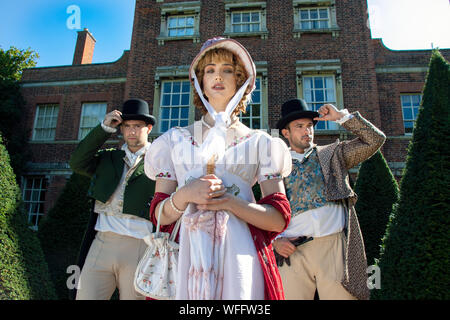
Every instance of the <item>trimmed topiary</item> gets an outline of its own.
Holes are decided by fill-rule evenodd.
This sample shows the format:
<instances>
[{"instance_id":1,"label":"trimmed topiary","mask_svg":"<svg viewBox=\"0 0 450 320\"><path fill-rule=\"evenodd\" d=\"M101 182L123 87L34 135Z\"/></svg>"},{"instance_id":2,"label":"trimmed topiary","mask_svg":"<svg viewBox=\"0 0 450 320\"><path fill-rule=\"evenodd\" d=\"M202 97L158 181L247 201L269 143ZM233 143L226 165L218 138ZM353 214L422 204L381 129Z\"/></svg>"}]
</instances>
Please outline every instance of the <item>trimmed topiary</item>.
<instances>
[{"instance_id":1,"label":"trimmed topiary","mask_svg":"<svg viewBox=\"0 0 450 320\"><path fill-rule=\"evenodd\" d=\"M381 274L381 289L374 292L372 297L376 299L450 299L449 285L450 281L450 251L448 247L450 240L450 86L450 65L437 50L433 50L423 94L422 100L408 152L405 171L400 184L400 201L391 214L381 248L379 265Z\"/></svg>"},{"instance_id":2,"label":"trimmed topiary","mask_svg":"<svg viewBox=\"0 0 450 320\"><path fill-rule=\"evenodd\" d=\"M360 167L355 185L355 191L358 195L358 199L355 207L364 241L368 266L375 263L374 259L378 258L380 250L381 240L384 235L389 218L389 216L392 211L392 207L398 200L399 192L398 185L381 151L377 151L373 156L362 163Z\"/></svg>"},{"instance_id":3,"label":"trimmed topiary","mask_svg":"<svg viewBox=\"0 0 450 320\"><path fill-rule=\"evenodd\" d=\"M3 144L0 135L0 248L0 300L56 299L56 294L49 276L48 267L44 257L40 243L34 231L30 229L26 220L26 215L20 205L20 190L16 182L14 173L10 165L10 161L9 156Z\"/></svg>"}]
</instances>

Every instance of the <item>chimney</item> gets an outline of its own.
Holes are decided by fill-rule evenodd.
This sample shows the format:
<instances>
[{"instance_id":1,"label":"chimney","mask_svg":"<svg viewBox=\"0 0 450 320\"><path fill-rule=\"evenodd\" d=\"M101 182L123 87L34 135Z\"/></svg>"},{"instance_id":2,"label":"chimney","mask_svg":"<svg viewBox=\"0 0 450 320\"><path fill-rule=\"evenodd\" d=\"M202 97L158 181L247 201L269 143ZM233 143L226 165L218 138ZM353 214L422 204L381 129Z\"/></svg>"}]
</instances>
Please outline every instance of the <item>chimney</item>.
<instances>
[{"instance_id":1,"label":"chimney","mask_svg":"<svg viewBox=\"0 0 450 320\"><path fill-rule=\"evenodd\" d=\"M87 28L82 31L78 31L78 35L77 40L73 61L73 65L90 64L92 63L93 55L96 41L92 34L91 34Z\"/></svg>"}]
</instances>

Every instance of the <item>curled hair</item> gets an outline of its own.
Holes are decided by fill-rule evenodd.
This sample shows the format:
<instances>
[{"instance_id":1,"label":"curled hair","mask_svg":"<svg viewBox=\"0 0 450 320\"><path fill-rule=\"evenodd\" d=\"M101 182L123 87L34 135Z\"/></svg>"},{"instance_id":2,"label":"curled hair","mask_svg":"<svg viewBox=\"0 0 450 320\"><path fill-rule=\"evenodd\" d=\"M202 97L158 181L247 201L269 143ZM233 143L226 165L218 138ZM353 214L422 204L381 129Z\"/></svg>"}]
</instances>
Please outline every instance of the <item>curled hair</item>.
<instances>
[{"instance_id":1,"label":"curled hair","mask_svg":"<svg viewBox=\"0 0 450 320\"><path fill-rule=\"evenodd\" d=\"M195 69L195 72L200 85L202 91L204 90L203 83L204 70L207 64L211 63L212 60L227 61L232 61L235 70L236 84L236 92L244 84L248 77L246 70L243 64L239 58L229 50L222 48L216 48L208 51L205 54L199 61ZM250 100L252 94L244 94L244 95L233 112L233 115L237 115L241 112L245 113L247 104ZM200 109L203 115L208 113L208 112L201 99L198 93L194 87L194 97L193 102L196 108ZM208 99L204 94L204 98L208 101Z\"/></svg>"}]
</instances>

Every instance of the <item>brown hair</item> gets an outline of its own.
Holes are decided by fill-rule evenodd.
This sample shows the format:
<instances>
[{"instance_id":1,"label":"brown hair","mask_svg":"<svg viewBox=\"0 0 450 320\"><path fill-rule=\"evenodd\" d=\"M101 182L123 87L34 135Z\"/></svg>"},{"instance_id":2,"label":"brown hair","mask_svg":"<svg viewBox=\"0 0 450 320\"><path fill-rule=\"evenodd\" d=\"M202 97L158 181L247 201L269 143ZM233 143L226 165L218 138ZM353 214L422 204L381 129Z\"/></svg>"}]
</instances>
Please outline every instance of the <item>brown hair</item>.
<instances>
[{"instance_id":1,"label":"brown hair","mask_svg":"<svg viewBox=\"0 0 450 320\"><path fill-rule=\"evenodd\" d=\"M235 68L236 84L237 87L236 92L244 84L248 77L247 73L244 66L238 57L230 51L226 49L222 48L217 48L207 51L205 54L199 61L195 69L195 72L201 88L203 91L203 82L204 70L207 64L209 64L213 59L221 60L232 61ZM246 113L246 106L251 96L250 94L244 94L244 95L237 106L233 112L233 115L237 115L241 112ZM194 87L194 97L193 102L195 107L201 110L202 114L206 114L208 112ZM204 95L205 100L209 99Z\"/></svg>"}]
</instances>

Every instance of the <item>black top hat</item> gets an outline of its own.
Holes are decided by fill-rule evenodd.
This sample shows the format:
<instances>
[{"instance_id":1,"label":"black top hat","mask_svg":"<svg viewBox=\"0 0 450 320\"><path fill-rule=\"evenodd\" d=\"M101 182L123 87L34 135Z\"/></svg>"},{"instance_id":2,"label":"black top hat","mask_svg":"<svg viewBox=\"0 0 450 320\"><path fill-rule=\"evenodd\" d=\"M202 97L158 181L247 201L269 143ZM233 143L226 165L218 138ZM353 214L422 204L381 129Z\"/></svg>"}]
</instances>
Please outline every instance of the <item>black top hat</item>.
<instances>
[{"instance_id":1,"label":"black top hat","mask_svg":"<svg viewBox=\"0 0 450 320\"><path fill-rule=\"evenodd\" d=\"M319 113L315 111L310 111L308 107L306 102L302 99L293 99L288 101L287 101L282 105L281 112L281 118L277 124L277 128L280 130L284 129L291 121L302 118L307 118L314 119L315 117L319 117ZM317 120L313 120L314 126L317 122Z\"/></svg>"},{"instance_id":2,"label":"black top hat","mask_svg":"<svg viewBox=\"0 0 450 320\"><path fill-rule=\"evenodd\" d=\"M149 124L154 125L156 122L156 118L149 114L149 107L147 102L143 100L139 99L131 99L124 102L122 109L122 114L121 116L123 120L142 120Z\"/></svg>"}]
</instances>

